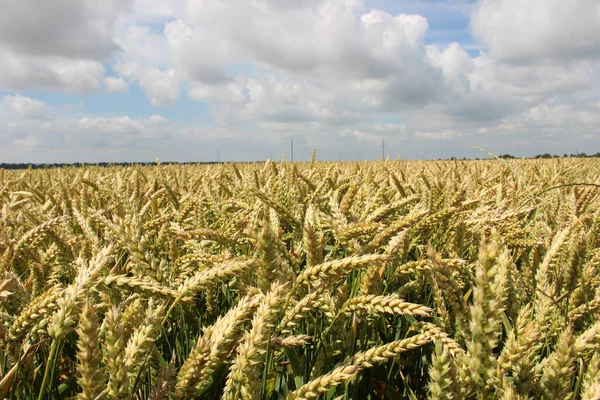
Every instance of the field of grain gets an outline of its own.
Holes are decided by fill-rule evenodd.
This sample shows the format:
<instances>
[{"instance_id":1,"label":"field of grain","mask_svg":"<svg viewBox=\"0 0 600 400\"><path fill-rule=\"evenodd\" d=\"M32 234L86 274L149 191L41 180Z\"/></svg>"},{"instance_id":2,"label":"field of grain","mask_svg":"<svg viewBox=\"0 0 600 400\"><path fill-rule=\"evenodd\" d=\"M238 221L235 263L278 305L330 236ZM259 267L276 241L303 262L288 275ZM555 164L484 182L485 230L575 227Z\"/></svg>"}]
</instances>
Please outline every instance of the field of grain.
<instances>
[{"instance_id":1,"label":"field of grain","mask_svg":"<svg viewBox=\"0 0 600 400\"><path fill-rule=\"evenodd\" d=\"M556 160L473 161L417 162L408 161L229 164L207 166L95 167L0 172L0 398L25 399L174 399L183 398L232 399L538 399L600 399L600 163L595 160L560 159Z\"/></svg>"}]
</instances>

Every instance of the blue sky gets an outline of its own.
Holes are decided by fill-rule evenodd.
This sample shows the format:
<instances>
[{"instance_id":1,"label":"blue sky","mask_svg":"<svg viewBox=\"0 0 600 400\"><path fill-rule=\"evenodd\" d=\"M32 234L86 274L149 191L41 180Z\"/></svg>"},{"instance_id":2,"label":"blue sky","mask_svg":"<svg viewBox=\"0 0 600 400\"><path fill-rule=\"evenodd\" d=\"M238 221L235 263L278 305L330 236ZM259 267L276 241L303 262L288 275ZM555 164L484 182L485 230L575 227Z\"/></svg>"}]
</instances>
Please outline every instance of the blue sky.
<instances>
[{"instance_id":1,"label":"blue sky","mask_svg":"<svg viewBox=\"0 0 600 400\"><path fill-rule=\"evenodd\" d=\"M320 159L377 159L381 154L381 142L385 139L387 156L411 159L482 156L460 142L467 141L496 152L527 156L544 153L600 152L600 98L598 89L600 64L600 4L595 0L527 0L426 0L316 0L302 1L248 0L199 2L190 0L58 0L52 4L29 0L8 0L0 17L0 137L0 162L150 161L155 159L189 161L223 160L252 161L289 154L290 138L295 138L295 159L308 159L314 146Z\"/></svg>"}]
</instances>

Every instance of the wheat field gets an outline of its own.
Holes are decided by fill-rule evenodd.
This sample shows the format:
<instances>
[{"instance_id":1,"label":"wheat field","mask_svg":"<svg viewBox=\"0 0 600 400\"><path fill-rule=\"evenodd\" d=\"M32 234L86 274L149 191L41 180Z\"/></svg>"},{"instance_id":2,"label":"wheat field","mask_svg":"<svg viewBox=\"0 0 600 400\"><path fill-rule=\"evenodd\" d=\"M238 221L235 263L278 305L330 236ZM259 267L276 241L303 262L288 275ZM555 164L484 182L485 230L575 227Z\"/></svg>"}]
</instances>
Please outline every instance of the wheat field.
<instances>
[{"instance_id":1,"label":"wheat field","mask_svg":"<svg viewBox=\"0 0 600 400\"><path fill-rule=\"evenodd\" d=\"M589 159L528 160L442 161L316 162L303 163L220 164L207 166L93 167L0 172L0 399L195 399L600 399L600 162Z\"/></svg>"}]
</instances>

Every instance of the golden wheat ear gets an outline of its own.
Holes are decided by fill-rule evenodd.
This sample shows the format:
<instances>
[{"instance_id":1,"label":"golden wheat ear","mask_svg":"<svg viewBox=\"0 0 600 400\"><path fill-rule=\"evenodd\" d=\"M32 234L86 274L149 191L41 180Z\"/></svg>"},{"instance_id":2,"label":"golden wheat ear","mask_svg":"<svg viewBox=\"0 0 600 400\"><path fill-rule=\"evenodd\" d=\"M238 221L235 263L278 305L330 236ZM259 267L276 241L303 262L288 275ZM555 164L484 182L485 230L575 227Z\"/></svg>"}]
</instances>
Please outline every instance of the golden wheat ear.
<instances>
[{"instance_id":1,"label":"golden wheat ear","mask_svg":"<svg viewBox=\"0 0 600 400\"><path fill-rule=\"evenodd\" d=\"M0 172L0 398L154 399L223 398L282 399L350 398L519 399L600 399L600 164L593 159L448 161L317 162L314 151L311 162L278 162L180 166L157 163L151 166L90 167Z\"/></svg>"}]
</instances>

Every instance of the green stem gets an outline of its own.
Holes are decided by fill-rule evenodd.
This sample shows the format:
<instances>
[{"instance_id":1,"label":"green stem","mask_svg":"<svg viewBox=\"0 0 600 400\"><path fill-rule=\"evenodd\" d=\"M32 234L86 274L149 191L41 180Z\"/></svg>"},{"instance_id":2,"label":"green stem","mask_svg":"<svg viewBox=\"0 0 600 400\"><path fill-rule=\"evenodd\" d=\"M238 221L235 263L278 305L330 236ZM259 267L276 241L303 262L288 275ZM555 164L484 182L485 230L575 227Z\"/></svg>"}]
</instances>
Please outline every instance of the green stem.
<instances>
[{"instance_id":1,"label":"green stem","mask_svg":"<svg viewBox=\"0 0 600 400\"><path fill-rule=\"evenodd\" d=\"M42 383L38 397L38 400L42 400L45 387L47 384L51 369L52 369L54 359L56 351L58 347L58 339L53 339L50 350L48 358L46 362L46 367Z\"/></svg>"},{"instance_id":2,"label":"green stem","mask_svg":"<svg viewBox=\"0 0 600 400\"><path fill-rule=\"evenodd\" d=\"M169 309L167 311L162 321L161 322L161 327L163 327L168 318L175 307L181 300L183 298L183 294L180 294L174 301L171 305Z\"/></svg>"}]
</instances>

